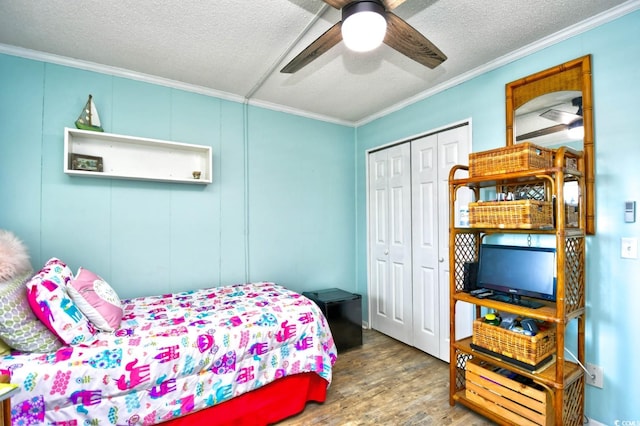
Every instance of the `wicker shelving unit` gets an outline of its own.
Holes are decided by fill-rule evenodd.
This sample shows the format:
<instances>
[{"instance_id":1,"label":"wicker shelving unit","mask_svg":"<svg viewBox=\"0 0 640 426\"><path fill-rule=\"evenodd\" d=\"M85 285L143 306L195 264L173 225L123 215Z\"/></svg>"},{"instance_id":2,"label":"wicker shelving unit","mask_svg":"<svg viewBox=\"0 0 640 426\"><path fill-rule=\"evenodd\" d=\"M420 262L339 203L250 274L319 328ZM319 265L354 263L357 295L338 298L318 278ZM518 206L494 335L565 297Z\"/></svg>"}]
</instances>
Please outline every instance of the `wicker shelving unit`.
<instances>
[{"instance_id":1,"label":"wicker shelving unit","mask_svg":"<svg viewBox=\"0 0 640 426\"><path fill-rule=\"evenodd\" d=\"M482 307L548 322L555 326L554 363L534 374L481 352L473 351L470 338L458 340L452 338L450 348L450 404L460 403L500 424L565 425L581 425L583 420L585 381L583 371L577 363L565 358L565 333L570 321L577 321L577 356L581 364L585 362L585 205L584 161L582 153L563 147L553 151L551 161L538 168L525 168L520 171L492 173L486 169L474 174L474 163L470 157L471 171L470 177L458 177L470 168L466 166L454 166L449 177L450 239L449 249L450 269L450 336L456 336L456 305L461 302L476 304L476 318L481 317ZM534 309L488 299L479 299L464 291L465 263L477 261L479 248L485 236L498 234L548 235L555 240L557 277L556 302L545 302L543 307ZM457 226L455 208L458 189L468 187L475 193L475 199L479 201L482 188L494 190L498 193L526 193L528 198L553 203L551 226L522 224L516 219L501 217L490 223L484 222L466 227ZM536 388L547 396L541 401L533 400L526 387L494 382L476 371L484 368L503 368L532 380ZM564 190L565 182L576 181L580 195L577 208L569 211L565 207ZM478 377L487 380L487 392L483 398L482 391L474 391Z\"/></svg>"}]
</instances>

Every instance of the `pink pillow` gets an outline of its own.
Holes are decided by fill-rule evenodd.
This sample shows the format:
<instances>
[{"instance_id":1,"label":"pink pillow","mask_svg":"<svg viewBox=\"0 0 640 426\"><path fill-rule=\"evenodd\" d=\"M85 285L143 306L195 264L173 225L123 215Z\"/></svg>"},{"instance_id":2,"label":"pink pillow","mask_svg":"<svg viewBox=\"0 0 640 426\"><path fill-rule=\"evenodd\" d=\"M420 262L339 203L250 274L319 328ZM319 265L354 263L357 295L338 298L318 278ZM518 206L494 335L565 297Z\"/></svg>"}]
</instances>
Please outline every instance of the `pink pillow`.
<instances>
[{"instance_id":1,"label":"pink pillow","mask_svg":"<svg viewBox=\"0 0 640 426\"><path fill-rule=\"evenodd\" d=\"M70 296L81 310L98 329L110 332L119 328L123 314L120 300L117 294L109 284L96 274L84 268L79 268L77 275L69 283L67 287Z\"/></svg>"},{"instance_id":2,"label":"pink pillow","mask_svg":"<svg viewBox=\"0 0 640 426\"><path fill-rule=\"evenodd\" d=\"M66 291L66 284L74 275L65 263L56 258L51 258L42 269L26 282L27 292L27 298L34 313L44 324L66 344L77 344L91 341L96 331L94 327L69 297Z\"/></svg>"}]
</instances>

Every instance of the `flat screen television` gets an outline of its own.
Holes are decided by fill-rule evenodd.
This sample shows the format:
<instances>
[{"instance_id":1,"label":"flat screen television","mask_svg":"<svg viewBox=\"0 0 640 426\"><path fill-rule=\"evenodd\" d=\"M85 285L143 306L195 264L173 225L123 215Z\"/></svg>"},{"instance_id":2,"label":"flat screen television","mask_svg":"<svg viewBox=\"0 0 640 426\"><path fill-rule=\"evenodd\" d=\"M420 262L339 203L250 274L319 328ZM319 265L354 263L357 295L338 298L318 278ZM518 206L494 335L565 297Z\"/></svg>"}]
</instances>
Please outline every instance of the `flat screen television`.
<instances>
[{"instance_id":1,"label":"flat screen television","mask_svg":"<svg viewBox=\"0 0 640 426\"><path fill-rule=\"evenodd\" d=\"M477 287L493 290L498 293L494 299L500 300L510 303L536 308L543 304L521 299L522 296L551 301L556 301L556 250L552 248L528 247L506 245L482 244L479 253L477 280Z\"/></svg>"}]
</instances>

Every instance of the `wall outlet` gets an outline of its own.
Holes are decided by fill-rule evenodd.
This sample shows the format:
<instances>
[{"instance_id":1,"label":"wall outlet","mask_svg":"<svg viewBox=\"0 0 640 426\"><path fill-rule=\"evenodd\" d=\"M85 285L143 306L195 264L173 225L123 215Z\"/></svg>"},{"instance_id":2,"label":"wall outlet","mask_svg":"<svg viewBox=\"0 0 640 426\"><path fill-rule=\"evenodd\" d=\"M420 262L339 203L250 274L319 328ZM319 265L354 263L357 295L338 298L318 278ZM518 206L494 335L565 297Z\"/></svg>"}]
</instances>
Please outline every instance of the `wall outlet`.
<instances>
[{"instance_id":1,"label":"wall outlet","mask_svg":"<svg viewBox=\"0 0 640 426\"><path fill-rule=\"evenodd\" d=\"M586 368L590 374L585 374L586 384L588 385L595 386L593 387L603 388L603 384L604 378L603 368L599 366L593 364L587 363ZM590 375L595 377L590 377Z\"/></svg>"},{"instance_id":2,"label":"wall outlet","mask_svg":"<svg viewBox=\"0 0 640 426\"><path fill-rule=\"evenodd\" d=\"M636 259L638 258L638 238L633 238L627 237L629 238L621 238L621 258Z\"/></svg>"}]
</instances>

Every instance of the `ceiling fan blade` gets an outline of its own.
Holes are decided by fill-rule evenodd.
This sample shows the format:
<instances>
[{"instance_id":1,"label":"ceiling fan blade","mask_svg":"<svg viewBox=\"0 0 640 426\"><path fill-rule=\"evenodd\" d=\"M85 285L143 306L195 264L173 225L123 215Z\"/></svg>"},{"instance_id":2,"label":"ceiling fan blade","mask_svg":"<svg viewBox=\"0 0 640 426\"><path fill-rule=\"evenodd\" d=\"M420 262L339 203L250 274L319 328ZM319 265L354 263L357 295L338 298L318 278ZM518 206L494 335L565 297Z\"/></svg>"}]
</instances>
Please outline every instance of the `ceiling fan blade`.
<instances>
[{"instance_id":1,"label":"ceiling fan blade","mask_svg":"<svg viewBox=\"0 0 640 426\"><path fill-rule=\"evenodd\" d=\"M582 117L580 115L571 113L557 109L551 108L540 114L539 116L547 119L553 121L564 124L569 124L574 121Z\"/></svg>"},{"instance_id":2,"label":"ceiling fan blade","mask_svg":"<svg viewBox=\"0 0 640 426\"><path fill-rule=\"evenodd\" d=\"M345 6L354 1L355 0L323 0L325 3L337 9L341 9Z\"/></svg>"},{"instance_id":3,"label":"ceiling fan blade","mask_svg":"<svg viewBox=\"0 0 640 426\"><path fill-rule=\"evenodd\" d=\"M568 129L568 125L563 124L556 125L541 129L517 136L516 137L516 141L519 142L525 140L547 135L558 132Z\"/></svg>"},{"instance_id":4,"label":"ceiling fan blade","mask_svg":"<svg viewBox=\"0 0 640 426\"><path fill-rule=\"evenodd\" d=\"M406 1L404 0L383 0L384 5L387 10L391 10L394 9Z\"/></svg>"},{"instance_id":5,"label":"ceiling fan blade","mask_svg":"<svg viewBox=\"0 0 640 426\"><path fill-rule=\"evenodd\" d=\"M386 12L387 24L387 32L384 39L384 43L417 62L430 68L434 68L446 60L447 56L441 51L431 42L419 32L399 17L391 12Z\"/></svg>"},{"instance_id":6,"label":"ceiling fan blade","mask_svg":"<svg viewBox=\"0 0 640 426\"><path fill-rule=\"evenodd\" d=\"M333 26L319 37L300 53L289 62L285 67L281 69L280 73L293 73L299 70L314 60L340 42L342 38L341 30L342 20Z\"/></svg>"}]
</instances>

